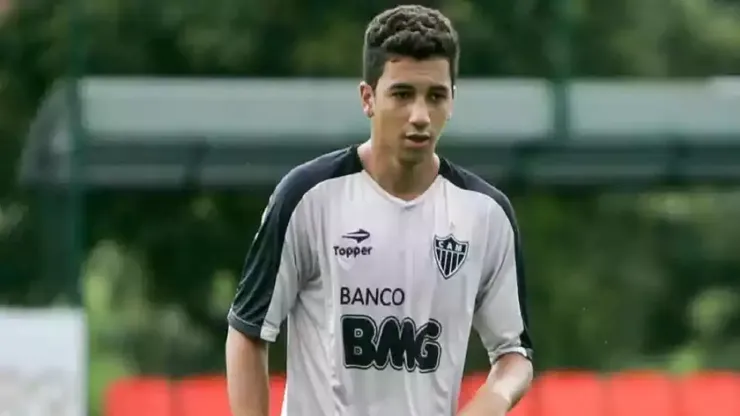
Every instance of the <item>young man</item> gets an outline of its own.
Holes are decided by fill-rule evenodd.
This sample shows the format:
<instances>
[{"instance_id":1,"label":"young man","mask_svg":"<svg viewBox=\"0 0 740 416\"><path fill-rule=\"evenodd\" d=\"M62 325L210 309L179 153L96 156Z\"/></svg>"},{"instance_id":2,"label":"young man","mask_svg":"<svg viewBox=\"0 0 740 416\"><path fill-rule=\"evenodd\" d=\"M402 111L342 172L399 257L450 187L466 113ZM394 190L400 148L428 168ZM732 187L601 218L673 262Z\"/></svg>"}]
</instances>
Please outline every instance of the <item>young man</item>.
<instances>
[{"instance_id":1,"label":"young man","mask_svg":"<svg viewBox=\"0 0 740 416\"><path fill-rule=\"evenodd\" d=\"M452 110L458 59L458 38L449 21L438 11L418 6L400 6L376 16L366 29L364 51L364 81L360 86L361 106L372 124L370 141L325 155L294 169L279 183L265 211L262 223L247 256L243 277L228 317L230 326L226 350L229 398L234 416L268 415L268 387L265 344L276 340L281 323L288 317L287 389L283 407L284 416L447 416L455 414L471 326L477 330L493 363L487 382L460 415L503 416L523 394L532 380L531 343L527 332L521 248L513 211L506 197L481 179L435 154L435 145Z\"/></svg>"}]
</instances>

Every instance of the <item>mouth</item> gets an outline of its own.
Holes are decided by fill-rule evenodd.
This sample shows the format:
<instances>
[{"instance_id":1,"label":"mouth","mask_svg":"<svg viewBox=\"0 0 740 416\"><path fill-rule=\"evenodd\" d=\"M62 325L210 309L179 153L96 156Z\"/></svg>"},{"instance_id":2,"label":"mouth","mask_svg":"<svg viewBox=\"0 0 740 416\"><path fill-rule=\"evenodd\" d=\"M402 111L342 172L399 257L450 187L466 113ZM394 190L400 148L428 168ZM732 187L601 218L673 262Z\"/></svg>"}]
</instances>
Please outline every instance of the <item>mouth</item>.
<instances>
[{"instance_id":1,"label":"mouth","mask_svg":"<svg viewBox=\"0 0 740 416\"><path fill-rule=\"evenodd\" d=\"M406 134L405 139L414 143L419 144L424 144L431 141L431 137L432 138L430 134L415 133L411 134Z\"/></svg>"}]
</instances>

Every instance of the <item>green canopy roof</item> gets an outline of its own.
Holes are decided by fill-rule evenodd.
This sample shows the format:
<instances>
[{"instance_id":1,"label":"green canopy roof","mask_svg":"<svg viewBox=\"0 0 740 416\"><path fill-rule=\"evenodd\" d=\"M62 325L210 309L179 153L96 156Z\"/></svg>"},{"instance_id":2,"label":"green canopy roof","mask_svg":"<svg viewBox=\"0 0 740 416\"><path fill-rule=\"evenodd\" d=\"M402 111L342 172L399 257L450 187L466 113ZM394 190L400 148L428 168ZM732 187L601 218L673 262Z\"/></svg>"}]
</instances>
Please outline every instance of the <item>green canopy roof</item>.
<instances>
[{"instance_id":1,"label":"green canopy roof","mask_svg":"<svg viewBox=\"0 0 740 416\"><path fill-rule=\"evenodd\" d=\"M239 79L91 78L79 81L86 146L80 171L89 187L177 188L187 186L243 187L272 184L291 167L331 149L363 141L368 137L368 122L361 113L356 80L265 79ZM715 82L581 81L573 83L570 98L570 140L554 141L551 90L542 80L463 80L459 83L453 117L443 137L441 152L491 180L521 179L544 184L599 184L616 182L653 181L669 176L698 181L740 181L740 94ZM70 121L64 98L65 85L59 84L44 101L31 127L21 166L21 181L29 186L44 183L63 185L69 181Z\"/></svg>"}]
</instances>

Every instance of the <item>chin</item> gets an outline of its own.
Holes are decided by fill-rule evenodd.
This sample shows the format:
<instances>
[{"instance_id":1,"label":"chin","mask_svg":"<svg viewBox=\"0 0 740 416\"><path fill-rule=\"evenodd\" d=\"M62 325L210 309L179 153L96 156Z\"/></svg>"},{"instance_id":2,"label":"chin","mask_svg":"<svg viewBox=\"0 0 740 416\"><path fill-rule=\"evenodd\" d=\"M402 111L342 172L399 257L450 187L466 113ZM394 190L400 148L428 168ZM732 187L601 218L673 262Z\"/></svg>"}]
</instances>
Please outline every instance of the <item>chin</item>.
<instances>
[{"instance_id":1,"label":"chin","mask_svg":"<svg viewBox=\"0 0 740 416\"><path fill-rule=\"evenodd\" d=\"M428 148L420 149L403 149L400 153L398 158L399 162L403 165L417 165L425 162L434 159L434 150L433 146Z\"/></svg>"}]
</instances>

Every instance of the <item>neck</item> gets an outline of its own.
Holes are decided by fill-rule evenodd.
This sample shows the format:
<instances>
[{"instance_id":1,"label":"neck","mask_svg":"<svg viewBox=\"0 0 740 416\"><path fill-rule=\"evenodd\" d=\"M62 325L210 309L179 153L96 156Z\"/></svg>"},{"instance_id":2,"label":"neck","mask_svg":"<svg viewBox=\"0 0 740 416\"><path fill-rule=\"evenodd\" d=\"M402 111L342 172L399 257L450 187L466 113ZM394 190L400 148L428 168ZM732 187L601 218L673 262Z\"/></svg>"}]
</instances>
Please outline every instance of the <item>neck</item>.
<instances>
[{"instance_id":1,"label":"neck","mask_svg":"<svg viewBox=\"0 0 740 416\"><path fill-rule=\"evenodd\" d=\"M373 146L370 140L359 147L358 152L365 169L378 184L382 188L390 194L402 199L409 200L415 199L426 191L432 184L436 178L439 168L439 160L436 154L430 158L413 163L405 164L385 152L378 146Z\"/></svg>"}]
</instances>

